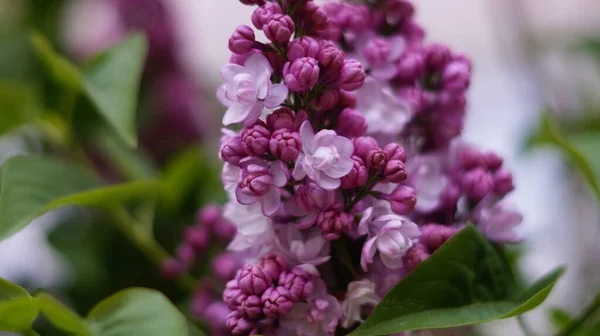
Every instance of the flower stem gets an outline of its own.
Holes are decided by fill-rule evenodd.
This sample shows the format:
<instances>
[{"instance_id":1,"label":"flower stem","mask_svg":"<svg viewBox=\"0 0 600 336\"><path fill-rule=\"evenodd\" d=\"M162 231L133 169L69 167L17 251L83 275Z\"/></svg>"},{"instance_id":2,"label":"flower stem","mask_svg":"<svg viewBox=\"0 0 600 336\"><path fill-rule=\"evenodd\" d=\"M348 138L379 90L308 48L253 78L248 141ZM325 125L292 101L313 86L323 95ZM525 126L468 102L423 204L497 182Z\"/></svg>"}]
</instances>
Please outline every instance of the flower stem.
<instances>
[{"instance_id":1,"label":"flower stem","mask_svg":"<svg viewBox=\"0 0 600 336\"><path fill-rule=\"evenodd\" d=\"M590 317L594 316L596 312L600 309L600 293L594 299L590 305L584 309L579 318L570 323L567 327L558 333L557 336L568 336L572 335L582 326L587 322Z\"/></svg>"}]
</instances>

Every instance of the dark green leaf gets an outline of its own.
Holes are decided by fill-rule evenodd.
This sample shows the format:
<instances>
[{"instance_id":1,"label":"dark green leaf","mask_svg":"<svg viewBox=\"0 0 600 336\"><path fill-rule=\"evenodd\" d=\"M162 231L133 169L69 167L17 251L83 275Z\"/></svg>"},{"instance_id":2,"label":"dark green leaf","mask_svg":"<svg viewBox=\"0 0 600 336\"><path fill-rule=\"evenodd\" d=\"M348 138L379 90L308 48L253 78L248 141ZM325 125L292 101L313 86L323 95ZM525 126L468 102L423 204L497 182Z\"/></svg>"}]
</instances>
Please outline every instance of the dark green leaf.
<instances>
[{"instance_id":1,"label":"dark green leaf","mask_svg":"<svg viewBox=\"0 0 600 336\"><path fill-rule=\"evenodd\" d=\"M564 328L573 322L573 317L567 312L561 309L557 309L550 310L549 316L550 320L555 328L558 329L562 329Z\"/></svg>"},{"instance_id":2,"label":"dark green leaf","mask_svg":"<svg viewBox=\"0 0 600 336\"><path fill-rule=\"evenodd\" d=\"M0 178L0 240L4 239L17 232L34 219L49 211L64 207L80 205L105 208L119 205L126 201L139 196L156 194L159 188L158 183L153 181L142 181L112 186L102 187L97 177L84 169L50 158L20 156L11 158L4 164Z\"/></svg>"},{"instance_id":3,"label":"dark green leaf","mask_svg":"<svg viewBox=\"0 0 600 336\"><path fill-rule=\"evenodd\" d=\"M88 325L93 335L98 336L173 336L187 336L188 330L186 319L168 299L161 293L153 290L140 288L134 288L122 291L106 299L95 307L88 316Z\"/></svg>"},{"instance_id":4,"label":"dark green leaf","mask_svg":"<svg viewBox=\"0 0 600 336\"><path fill-rule=\"evenodd\" d=\"M535 308L545 299L564 269L559 269L535 283L531 288L520 294L515 295L512 280L508 277L501 257L489 243L473 226L469 225L452 238L430 257L404 278L386 295L364 323L351 334L354 335L382 335L411 330L451 327L481 323L511 317Z\"/></svg>"},{"instance_id":5,"label":"dark green leaf","mask_svg":"<svg viewBox=\"0 0 600 336\"><path fill-rule=\"evenodd\" d=\"M13 130L15 128L34 121L37 114L34 104L34 90L29 86L21 84L15 83L0 82L0 134Z\"/></svg>"},{"instance_id":6,"label":"dark green leaf","mask_svg":"<svg viewBox=\"0 0 600 336\"><path fill-rule=\"evenodd\" d=\"M75 333L79 335L89 335L87 328L83 319L49 295L44 293L41 293L35 296L42 312L53 325L58 328L65 331Z\"/></svg>"},{"instance_id":7,"label":"dark green leaf","mask_svg":"<svg viewBox=\"0 0 600 336\"><path fill-rule=\"evenodd\" d=\"M38 57L44 66L49 75L56 80L59 84L74 90L79 90L82 86L83 79L81 73L75 65L55 51L50 42L40 34L33 34L31 38L35 50L36 50Z\"/></svg>"},{"instance_id":8,"label":"dark green leaf","mask_svg":"<svg viewBox=\"0 0 600 336\"><path fill-rule=\"evenodd\" d=\"M84 83L85 91L100 113L105 119L125 141L129 146L137 146L137 135L135 125L135 115L141 77L144 66L147 49L147 43L143 35L135 34L122 43L102 54L84 70Z\"/></svg>"},{"instance_id":9,"label":"dark green leaf","mask_svg":"<svg viewBox=\"0 0 600 336\"><path fill-rule=\"evenodd\" d=\"M5 280L0 277L0 330L19 332L27 332L31 329L31 325L38 315L39 309L37 304L26 290Z\"/></svg>"}]
</instances>

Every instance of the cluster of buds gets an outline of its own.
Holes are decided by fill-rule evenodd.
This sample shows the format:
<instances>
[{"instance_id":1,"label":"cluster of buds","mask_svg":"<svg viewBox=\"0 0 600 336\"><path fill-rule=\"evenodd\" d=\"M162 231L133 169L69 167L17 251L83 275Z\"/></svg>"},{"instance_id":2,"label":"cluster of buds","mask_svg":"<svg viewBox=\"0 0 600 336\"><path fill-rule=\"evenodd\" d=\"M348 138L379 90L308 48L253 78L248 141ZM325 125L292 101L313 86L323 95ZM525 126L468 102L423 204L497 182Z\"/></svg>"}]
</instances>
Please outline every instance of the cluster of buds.
<instances>
[{"instance_id":1,"label":"cluster of buds","mask_svg":"<svg viewBox=\"0 0 600 336\"><path fill-rule=\"evenodd\" d=\"M513 189L511 174L502 167L502 159L491 153L481 153L456 141L462 129L471 69L469 59L438 44L424 44L424 31L415 23L413 6L406 0L369 1L364 4L337 2L320 7L311 0L242 0L243 4L256 6L251 23L267 37L267 42L259 42L252 27L239 26L227 43L233 55L221 71L225 83L218 89L217 98L226 108L223 125L241 124L241 131L224 130L219 156L225 163L222 178L230 200L225 207L226 217L239 230L228 248L245 256L245 262L223 292L223 299L230 311L225 324L232 334L334 335L339 328L350 329L365 318L363 313L380 301L393 283L412 270L468 222L472 222L491 239L506 243L517 239L511 230L521 218L498 202ZM347 264L331 256L349 248ZM328 293L343 293L343 303ZM347 276L333 271L350 267Z\"/></svg>"}]
</instances>

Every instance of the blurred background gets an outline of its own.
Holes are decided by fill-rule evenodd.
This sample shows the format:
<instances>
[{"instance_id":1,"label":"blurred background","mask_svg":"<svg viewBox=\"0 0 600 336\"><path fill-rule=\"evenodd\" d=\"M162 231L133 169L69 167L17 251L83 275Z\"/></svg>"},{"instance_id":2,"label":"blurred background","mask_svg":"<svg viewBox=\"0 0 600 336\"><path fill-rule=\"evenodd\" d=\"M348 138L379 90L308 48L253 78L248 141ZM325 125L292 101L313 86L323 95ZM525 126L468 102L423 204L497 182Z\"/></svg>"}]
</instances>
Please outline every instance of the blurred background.
<instances>
[{"instance_id":1,"label":"blurred background","mask_svg":"<svg viewBox=\"0 0 600 336\"><path fill-rule=\"evenodd\" d=\"M510 197L526 217L521 229L524 241L518 249L520 269L528 282L559 265L567 264L568 271L544 305L525 317L535 331L544 336L553 329L548 315L556 307L576 315L600 287L600 223L597 201L567 160L552 146L538 146L535 137L543 111L551 111L563 129L582 141L585 148L600 169L600 66L600 3L596 0L457 0L453 1L415 0L420 20L428 32L428 40L443 42L471 57L475 68L470 95L470 107L464 136L469 142L503 155L514 172L517 188ZM138 115L143 155L151 160L157 169L168 167L198 146L204 149L204 156L213 159L216 155L219 121L224 110L214 101L215 88L220 84L219 67L230 58L226 40L239 24L249 24L252 8L229 0L0 0L0 101L4 90L27 90L32 82L43 94L45 100L52 100L52 92L45 89L43 77L29 47L29 32L36 30L47 36L59 50L80 63L119 40L134 28L148 33L151 47L144 77ZM65 218L75 218L69 210L46 216L0 245L0 277L27 284L32 288L54 288L76 303L84 311L100 298L130 284L144 283L155 270L108 226L92 225L98 218L83 212L73 221L57 226ZM164 246L172 246L186 222L192 221L197 204L208 200L220 191L217 168L189 177L189 197L177 207L161 211L163 226L157 228ZM41 144L33 129L20 129L0 138L0 161L18 153L40 151ZM117 144L91 144L89 150L94 151L106 177L117 179L128 172L103 161L103 151L120 150ZM514 321L501 321L482 327L483 335L520 335ZM74 254L91 236L103 238ZM194 182L204 179L204 192L195 191ZM129 267L128 278L114 278L125 267ZM0 110L0 118L10 112Z\"/></svg>"}]
</instances>

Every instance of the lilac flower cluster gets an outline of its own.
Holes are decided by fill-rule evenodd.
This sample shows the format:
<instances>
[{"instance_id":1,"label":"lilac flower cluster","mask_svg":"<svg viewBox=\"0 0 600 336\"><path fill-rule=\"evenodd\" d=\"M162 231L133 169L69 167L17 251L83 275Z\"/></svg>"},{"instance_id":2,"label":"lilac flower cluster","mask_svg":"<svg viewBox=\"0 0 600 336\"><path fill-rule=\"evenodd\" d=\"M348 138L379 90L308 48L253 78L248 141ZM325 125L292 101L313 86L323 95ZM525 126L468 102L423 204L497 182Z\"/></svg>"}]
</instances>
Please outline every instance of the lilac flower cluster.
<instances>
[{"instance_id":1,"label":"lilac flower cluster","mask_svg":"<svg viewBox=\"0 0 600 336\"><path fill-rule=\"evenodd\" d=\"M222 299L229 309L225 324L233 335L334 335L339 328L350 330L365 319L365 315L398 281L470 221L488 237L500 243L513 242L518 238L512 231L522 218L500 201L514 188L511 175L496 154L482 152L460 141L471 71L470 60L440 44L425 44L423 31L414 20L414 7L406 0L329 3L321 7L309 0L242 0L243 4L257 6L250 20L256 29L262 30L268 41L260 42L251 26L239 26L227 44L234 55L220 71L225 82L218 90L217 97L226 108L223 125L241 124L241 131L224 130L219 156L225 163L221 177L230 199L223 209L223 217L238 228L228 250L243 256L243 265L226 285Z\"/></svg>"}]
</instances>

